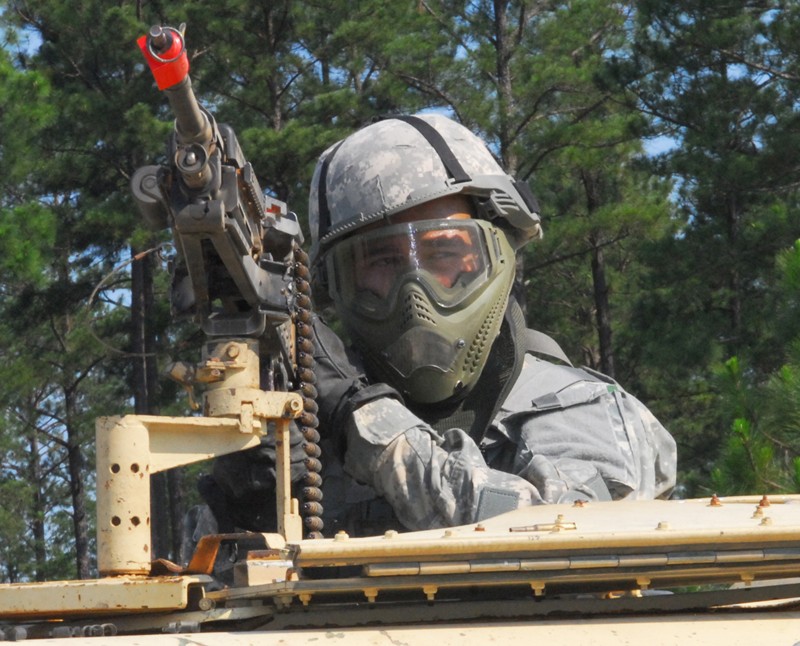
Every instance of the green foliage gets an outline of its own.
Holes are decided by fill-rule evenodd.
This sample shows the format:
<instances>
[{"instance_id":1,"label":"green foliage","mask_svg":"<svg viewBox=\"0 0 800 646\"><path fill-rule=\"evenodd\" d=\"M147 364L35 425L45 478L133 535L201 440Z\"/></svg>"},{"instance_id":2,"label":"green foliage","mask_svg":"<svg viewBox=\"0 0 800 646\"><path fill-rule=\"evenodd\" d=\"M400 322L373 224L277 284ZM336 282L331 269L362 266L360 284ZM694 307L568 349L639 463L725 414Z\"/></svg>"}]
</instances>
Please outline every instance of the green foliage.
<instances>
[{"instance_id":1,"label":"green foliage","mask_svg":"<svg viewBox=\"0 0 800 646\"><path fill-rule=\"evenodd\" d=\"M702 481L713 468L716 448L737 442L748 451L754 469L763 470L756 434L746 441L740 433L729 434L733 416L723 382L713 371L732 356L747 367L747 381L754 386L763 382L785 359L786 337L766 318L783 309L774 257L796 237L796 177L800 162L797 152L795 89L790 70L796 60L795 46L782 38L786 23L797 19L796 9L782 3L700 3L690 0L668 3L654 0L637 3L634 57L615 61L610 76L623 79L650 116L654 134L671 136L675 145L654 160L653 170L674 177L674 236L658 238L642 248L642 290L633 310L629 339L637 346L638 364L645 366L645 396L658 402L656 408L680 438L682 465ZM692 411L689 419L680 410Z\"/></svg>"},{"instance_id":2,"label":"green foliage","mask_svg":"<svg viewBox=\"0 0 800 646\"><path fill-rule=\"evenodd\" d=\"M785 326L786 317L794 321L800 293L799 269L800 265L800 243L783 251L776 260L782 279L779 287L786 297L775 324L779 331L774 338L779 339L788 332L785 363L761 381L755 371L742 369L738 359L734 358L726 362L722 393L727 394L724 409L735 417L727 441L712 475L714 484L724 493L741 493L754 490L792 492L800 491L798 468L800 464L800 337L796 325Z\"/></svg>"},{"instance_id":3,"label":"green foliage","mask_svg":"<svg viewBox=\"0 0 800 646\"><path fill-rule=\"evenodd\" d=\"M143 28L134 2L111 7L95 1L72 7L60 2L5 3L4 28L21 44L23 33L36 33L38 44L17 51L14 67L0 72L0 101L4 130L2 163L15 162L4 176L6 199L0 212L2 300L0 304L0 335L3 341L3 373L8 376L2 396L9 419L19 420L3 428L3 434L19 433L29 441L21 449L3 454L5 465L27 475L35 497L34 514L25 519L36 536L37 546L26 577L91 576L94 417L107 412L123 412L131 389L124 384L130 367L108 349L127 345L127 312L116 303L112 292L125 284L108 284L91 315L105 315L101 325L90 326L87 301L99 279L119 261L137 224L126 185L135 167L161 150L169 125L139 101L150 86L132 42ZM106 338L100 343L94 333L99 330ZM120 39L131 47L119 47Z\"/></svg>"},{"instance_id":4,"label":"green foliage","mask_svg":"<svg viewBox=\"0 0 800 646\"><path fill-rule=\"evenodd\" d=\"M3 242L3 254L0 260L0 274L28 284L40 284L46 279L40 269L45 265L50 250L55 242L55 229L52 211L42 204L30 203L0 209L0 238Z\"/></svg>"},{"instance_id":5,"label":"green foliage","mask_svg":"<svg viewBox=\"0 0 800 646\"><path fill-rule=\"evenodd\" d=\"M30 529L25 521L30 512L32 505L32 496L29 487L24 481L8 479L3 479L0 483L0 522L3 528L0 543L0 581L9 582L16 582L33 578L32 563L29 556L32 551L29 541Z\"/></svg>"}]
</instances>

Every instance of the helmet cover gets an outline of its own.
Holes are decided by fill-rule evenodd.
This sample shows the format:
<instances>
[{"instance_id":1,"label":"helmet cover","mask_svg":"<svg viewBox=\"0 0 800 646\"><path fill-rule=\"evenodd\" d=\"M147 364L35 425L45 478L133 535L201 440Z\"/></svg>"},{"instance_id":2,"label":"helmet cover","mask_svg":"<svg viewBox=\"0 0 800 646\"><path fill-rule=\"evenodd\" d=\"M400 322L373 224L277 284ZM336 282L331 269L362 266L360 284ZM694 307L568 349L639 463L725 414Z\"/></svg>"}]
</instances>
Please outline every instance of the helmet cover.
<instances>
[{"instance_id":1,"label":"helmet cover","mask_svg":"<svg viewBox=\"0 0 800 646\"><path fill-rule=\"evenodd\" d=\"M329 148L321 156L312 179L309 201L309 217L312 239L311 257L314 263L337 240L363 227L416 205L447 195L461 193L472 196L478 209L478 217L496 222L507 229L515 248L541 235L538 205L524 182L518 182L504 172L483 142L465 127L440 114L424 114L408 117L392 117L370 124Z\"/></svg>"}]
</instances>

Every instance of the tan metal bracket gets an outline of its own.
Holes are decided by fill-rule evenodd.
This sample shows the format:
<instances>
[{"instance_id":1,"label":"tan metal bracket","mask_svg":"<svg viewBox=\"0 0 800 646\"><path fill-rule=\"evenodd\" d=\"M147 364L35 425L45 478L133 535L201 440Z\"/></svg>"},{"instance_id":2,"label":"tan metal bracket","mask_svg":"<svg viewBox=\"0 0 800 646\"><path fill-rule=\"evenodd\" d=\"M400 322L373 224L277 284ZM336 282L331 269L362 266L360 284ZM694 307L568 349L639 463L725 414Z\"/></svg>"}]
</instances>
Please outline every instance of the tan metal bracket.
<instances>
[{"instance_id":1,"label":"tan metal bracket","mask_svg":"<svg viewBox=\"0 0 800 646\"><path fill-rule=\"evenodd\" d=\"M290 484L289 425L291 419L299 416L303 408L302 397L296 393L263 391L258 388L258 343L253 340L228 339L217 341L206 350L207 355L228 357L228 364L208 394L203 410L213 416L195 417L177 417L134 415L98 418L96 425L98 570L102 576L150 574L152 557L150 514L150 474L257 446L261 437L273 428L276 435L276 499L278 514L278 531L284 540L294 542L302 540L302 524L297 500L291 498Z\"/></svg>"}]
</instances>

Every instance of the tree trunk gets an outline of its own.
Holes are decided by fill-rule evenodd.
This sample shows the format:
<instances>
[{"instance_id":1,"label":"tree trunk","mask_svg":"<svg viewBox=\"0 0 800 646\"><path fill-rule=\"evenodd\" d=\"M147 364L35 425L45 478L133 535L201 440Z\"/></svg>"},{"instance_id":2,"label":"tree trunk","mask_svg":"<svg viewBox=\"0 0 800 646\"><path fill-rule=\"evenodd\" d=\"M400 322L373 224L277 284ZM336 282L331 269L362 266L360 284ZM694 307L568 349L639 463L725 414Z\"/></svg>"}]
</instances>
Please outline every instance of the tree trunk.
<instances>
[{"instance_id":1,"label":"tree trunk","mask_svg":"<svg viewBox=\"0 0 800 646\"><path fill-rule=\"evenodd\" d=\"M738 262L732 262L729 269L728 284L730 295L728 302L728 307L730 315L730 347L729 354L738 355L742 346L742 283ZM739 232L741 218L735 194L728 198L727 220L728 238L728 248L732 254L738 255L740 236Z\"/></svg>"},{"instance_id":2,"label":"tree trunk","mask_svg":"<svg viewBox=\"0 0 800 646\"><path fill-rule=\"evenodd\" d=\"M602 247L595 245L592 257L592 271L596 321L598 336L600 361L599 370L614 379L614 361L612 345L612 327L605 268L604 256Z\"/></svg>"},{"instance_id":3,"label":"tree trunk","mask_svg":"<svg viewBox=\"0 0 800 646\"><path fill-rule=\"evenodd\" d=\"M72 518L75 541L76 575L78 579L89 579L91 574L91 562L89 546L89 526L87 514L85 482L87 469L83 447L86 437L81 424L75 420L80 419L77 413L78 405L76 391L78 383L74 381L72 375L64 373L63 377L64 381L62 385L63 395L65 442L67 454L67 463L70 497L73 509ZM69 264L65 256L58 259L58 271L61 284L67 285L71 282ZM73 323L69 314L65 314L63 321L63 343L65 344ZM67 349L67 345L62 345L62 349Z\"/></svg>"},{"instance_id":4,"label":"tree trunk","mask_svg":"<svg viewBox=\"0 0 800 646\"><path fill-rule=\"evenodd\" d=\"M35 577L35 581L44 581L46 577L45 567L47 555L45 545L44 507L42 490L43 482L39 452L40 448L35 429L30 431L28 444L30 458L28 478L33 487L33 502L31 530L33 538Z\"/></svg>"},{"instance_id":5,"label":"tree trunk","mask_svg":"<svg viewBox=\"0 0 800 646\"><path fill-rule=\"evenodd\" d=\"M508 20L508 3L504 0L494 0L495 69L497 81L498 113L498 147L502 165L509 174L514 176L518 169L518 158L513 147L513 138L510 125L513 119L514 102L512 78L510 67L511 47ZM523 313L527 314L527 302L524 275L524 255L520 250L515 257L516 274L512 288L512 294L519 304Z\"/></svg>"},{"instance_id":6,"label":"tree trunk","mask_svg":"<svg viewBox=\"0 0 800 646\"><path fill-rule=\"evenodd\" d=\"M513 91L510 64L511 50L509 41L507 8L507 3L503 0L494 0L494 9L495 66L497 81L498 113L498 142L501 159L506 171L513 176L517 172L518 160L513 150L513 139L510 128L514 108Z\"/></svg>"},{"instance_id":7,"label":"tree trunk","mask_svg":"<svg viewBox=\"0 0 800 646\"><path fill-rule=\"evenodd\" d=\"M140 415L158 414L157 393L158 372L154 356L155 342L152 326L148 324L154 309L152 270L152 257L148 254L131 264L131 329L133 360L133 373L134 411ZM170 476L166 473L151 474L151 508L152 558L171 558L179 553L175 550L175 532L180 533L180 520L176 531L174 517L182 517L182 496L169 485ZM136 255L139 250L131 247L131 254Z\"/></svg>"},{"instance_id":8,"label":"tree trunk","mask_svg":"<svg viewBox=\"0 0 800 646\"><path fill-rule=\"evenodd\" d=\"M615 370L612 343L612 334L611 311L609 300L609 290L606 278L606 270L602 244L602 234L593 231L589 236L589 241L592 251L592 258L591 262L592 272L595 315L599 348L599 366L593 366L605 374L613 378ZM593 213L602 205L601 182L595 174L584 171L581 175L586 196L587 212L590 221Z\"/></svg>"},{"instance_id":9,"label":"tree trunk","mask_svg":"<svg viewBox=\"0 0 800 646\"><path fill-rule=\"evenodd\" d=\"M82 448L82 435L75 426L74 422L75 398L73 393L66 392L65 397L67 445L69 482L70 493L73 509L73 524L75 539L76 561L76 573L78 579L89 579L91 574L90 567L89 535L84 482L86 469L85 458Z\"/></svg>"}]
</instances>

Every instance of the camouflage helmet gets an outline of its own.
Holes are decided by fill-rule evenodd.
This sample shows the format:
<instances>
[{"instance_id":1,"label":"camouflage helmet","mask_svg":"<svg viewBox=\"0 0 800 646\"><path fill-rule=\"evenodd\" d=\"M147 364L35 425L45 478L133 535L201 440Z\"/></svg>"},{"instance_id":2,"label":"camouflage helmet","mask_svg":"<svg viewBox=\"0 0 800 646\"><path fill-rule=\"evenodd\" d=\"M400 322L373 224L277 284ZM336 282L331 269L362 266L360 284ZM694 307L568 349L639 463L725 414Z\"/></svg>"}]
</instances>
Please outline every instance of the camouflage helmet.
<instances>
[{"instance_id":1,"label":"camouflage helmet","mask_svg":"<svg viewBox=\"0 0 800 646\"><path fill-rule=\"evenodd\" d=\"M309 219L312 241L311 258L315 263L335 241L363 227L411 207L446 195L461 193L472 196L480 218L490 221L505 229L515 249L541 234L538 205L526 183L518 181L504 172L482 141L465 127L440 114L421 114L412 116L394 116L372 123L332 146L321 155L313 176L309 197Z\"/></svg>"},{"instance_id":2,"label":"camouflage helmet","mask_svg":"<svg viewBox=\"0 0 800 646\"><path fill-rule=\"evenodd\" d=\"M516 181L502 170L482 141L465 128L442 115L394 116L371 124L328 149L321 157L312 180L309 210L318 304L330 297L352 341L359 348L371 376L394 386L409 400L427 405L467 394L478 381L502 322L515 272L514 251L527 241L541 235L538 207L526 184ZM456 212L466 218L453 221ZM456 211L446 216L451 204Z\"/></svg>"}]
</instances>

